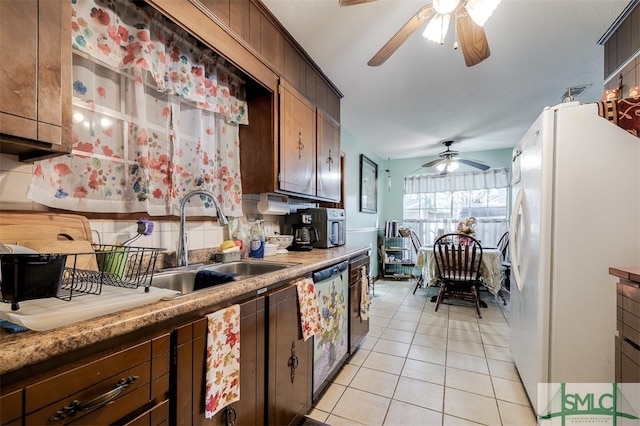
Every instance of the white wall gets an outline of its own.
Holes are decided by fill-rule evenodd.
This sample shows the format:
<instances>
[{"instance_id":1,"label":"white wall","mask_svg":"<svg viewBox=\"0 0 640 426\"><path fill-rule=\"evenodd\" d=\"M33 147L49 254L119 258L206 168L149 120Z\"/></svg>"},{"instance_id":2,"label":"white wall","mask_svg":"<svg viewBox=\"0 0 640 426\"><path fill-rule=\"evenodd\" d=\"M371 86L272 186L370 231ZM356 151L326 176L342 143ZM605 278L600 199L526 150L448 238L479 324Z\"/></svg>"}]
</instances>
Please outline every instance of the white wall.
<instances>
[{"instance_id":1,"label":"white wall","mask_svg":"<svg viewBox=\"0 0 640 426\"><path fill-rule=\"evenodd\" d=\"M364 142L359 140L343 128L341 132L341 149L345 156L345 198L344 202L346 218L346 240L350 246L371 246L371 273L375 276L378 270L377 241L378 229L382 227L384 223L380 219L385 202L385 195L382 186L381 172L382 166L382 160L369 149ZM360 167L360 154L363 154L373 161L378 164L378 202L376 214L360 212L359 197Z\"/></svg>"}]
</instances>

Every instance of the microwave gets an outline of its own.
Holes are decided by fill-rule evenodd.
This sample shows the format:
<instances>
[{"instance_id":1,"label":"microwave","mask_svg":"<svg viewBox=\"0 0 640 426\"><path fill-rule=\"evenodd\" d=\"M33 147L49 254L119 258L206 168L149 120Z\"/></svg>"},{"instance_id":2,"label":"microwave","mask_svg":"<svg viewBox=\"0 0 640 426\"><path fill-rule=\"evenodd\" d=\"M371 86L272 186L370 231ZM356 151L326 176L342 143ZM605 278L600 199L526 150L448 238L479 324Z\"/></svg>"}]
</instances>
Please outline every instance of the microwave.
<instances>
[{"instance_id":1,"label":"microwave","mask_svg":"<svg viewBox=\"0 0 640 426\"><path fill-rule=\"evenodd\" d=\"M346 232L345 217L345 213L344 209L330 208L308 208L297 212L311 214L312 218L311 222L311 226L317 229L318 233L318 241L312 243L313 247L322 248L330 248L344 245Z\"/></svg>"}]
</instances>

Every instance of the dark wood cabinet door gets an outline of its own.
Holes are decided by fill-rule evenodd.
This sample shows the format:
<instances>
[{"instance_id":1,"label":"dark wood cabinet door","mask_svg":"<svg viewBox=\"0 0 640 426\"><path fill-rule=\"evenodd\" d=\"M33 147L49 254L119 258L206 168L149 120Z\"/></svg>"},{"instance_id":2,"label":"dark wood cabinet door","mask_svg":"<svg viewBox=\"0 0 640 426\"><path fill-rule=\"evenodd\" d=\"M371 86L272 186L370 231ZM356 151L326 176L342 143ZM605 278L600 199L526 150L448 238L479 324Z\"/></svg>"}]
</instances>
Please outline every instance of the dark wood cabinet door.
<instances>
[{"instance_id":1,"label":"dark wood cabinet door","mask_svg":"<svg viewBox=\"0 0 640 426\"><path fill-rule=\"evenodd\" d=\"M318 110L317 117L317 126L318 130L317 139L318 146L317 173L317 197L333 201L340 201L341 196L340 191L340 182L341 178L340 163L340 125L326 114Z\"/></svg>"},{"instance_id":2,"label":"dark wood cabinet door","mask_svg":"<svg viewBox=\"0 0 640 426\"><path fill-rule=\"evenodd\" d=\"M316 115L315 106L290 85L283 81L280 86L280 180L279 185L281 190L316 197Z\"/></svg>"},{"instance_id":3,"label":"dark wood cabinet door","mask_svg":"<svg viewBox=\"0 0 640 426\"><path fill-rule=\"evenodd\" d=\"M301 333L296 287L292 285L269 295L269 311L268 322L269 326L268 369L268 424L281 425L295 424L311 408L312 386L312 338L305 342L302 338Z\"/></svg>"},{"instance_id":4,"label":"dark wood cabinet door","mask_svg":"<svg viewBox=\"0 0 640 426\"><path fill-rule=\"evenodd\" d=\"M174 418L172 424L183 425L225 425L228 410L223 409L210 419L205 419L205 410L207 321L205 317L177 329L175 339L176 343L175 352L176 365ZM264 424L265 331L265 297L259 297L240 304L241 319L240 326L240 400L229 406L238 425L257 425Z\"/></svg>"},{"instance_id":5,"label":"dark wood cabinet door","mask_svg":"<svg viewBox=\"0 0 640 426\"><path fill-rule=\"evenodd\" d=\"M21 155L21 160L42 158L57 152L69 152L71 145L71 46L70 33L71 3L63 0L26 0L16 2L0 1L0 81L0 125L1 143L0 152Z\"/></svg>"}]
</instances>

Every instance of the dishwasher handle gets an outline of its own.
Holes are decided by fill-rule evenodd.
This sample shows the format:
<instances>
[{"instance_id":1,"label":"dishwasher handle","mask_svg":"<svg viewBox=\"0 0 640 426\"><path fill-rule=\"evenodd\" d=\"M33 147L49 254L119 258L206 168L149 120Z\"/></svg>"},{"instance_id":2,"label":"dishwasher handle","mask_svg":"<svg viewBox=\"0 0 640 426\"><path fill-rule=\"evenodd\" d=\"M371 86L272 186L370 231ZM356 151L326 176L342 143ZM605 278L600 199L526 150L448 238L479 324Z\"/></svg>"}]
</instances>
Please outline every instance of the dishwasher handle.
<instances>
[{"instance_id":1,"label":"dishwasher handle","mask_svg":"<svg viewBox=\"0 0 640 426\"><path fill-rule=\"evenodd\" d=\"M343 262L321 270L317 271L313 273L313 281L317 283L331 278L335 276L339 275L348 269L348 261L343 261Z\"/></svg>"}]
</instances>

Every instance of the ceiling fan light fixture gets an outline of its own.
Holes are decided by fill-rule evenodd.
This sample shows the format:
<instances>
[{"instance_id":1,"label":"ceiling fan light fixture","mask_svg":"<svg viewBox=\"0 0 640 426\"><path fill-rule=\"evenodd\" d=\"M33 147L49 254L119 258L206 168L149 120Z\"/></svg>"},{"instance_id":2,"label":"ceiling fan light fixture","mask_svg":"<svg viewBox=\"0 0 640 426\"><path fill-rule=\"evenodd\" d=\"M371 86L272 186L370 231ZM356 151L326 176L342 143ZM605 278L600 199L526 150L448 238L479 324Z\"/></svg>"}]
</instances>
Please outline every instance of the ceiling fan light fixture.
<instances>
[{"instance_id":1,"label":"ceiling fan light fixture","mask_svg":"<svg viewBox=\"0 0 640 426\"><path fill-rule=\"evenodd\" d=\"M451 160L440 163L436 167L436 169L440 172L444 171L445 167L447 167L447 170L450 172L457 170L459 168L459 164L455 161L449 161Z\"/></svg>"},{"instance_id":2,"label":"ceiling fan light fixture","mask_svg":"<svg viewBox=\"0 0 640 426\"><path fill-rule=\"evenodd\" d=\"M451 13L459 4L459 0L433 0L432 4L434 8L438 13L443 15Z\"/></svg>"},{"instance_id":3,"label":"ceiling fan light fixture","mask_svg":"<svg viewBox=\"0 0 640 426\"><path fill-rule=\"evenodd\" d=\"M450 19L450 15L446 14L445 15L438 13L430 20L425 29L423 33L424 37L436 43L444 44L444 39L449 27Z\"/></svg>"},{"instance_id":4,"label":"ceiling fan light fixture","mask_svg":"<svg viewBox=\"0 0 640 426\"><path fill-rule=\"evenodd\" d=\"M466 5L466 9L469 15L474 22L478 25L482 27L497 7L501 0L468 0Z\"/></svg>"}]
</instances>

